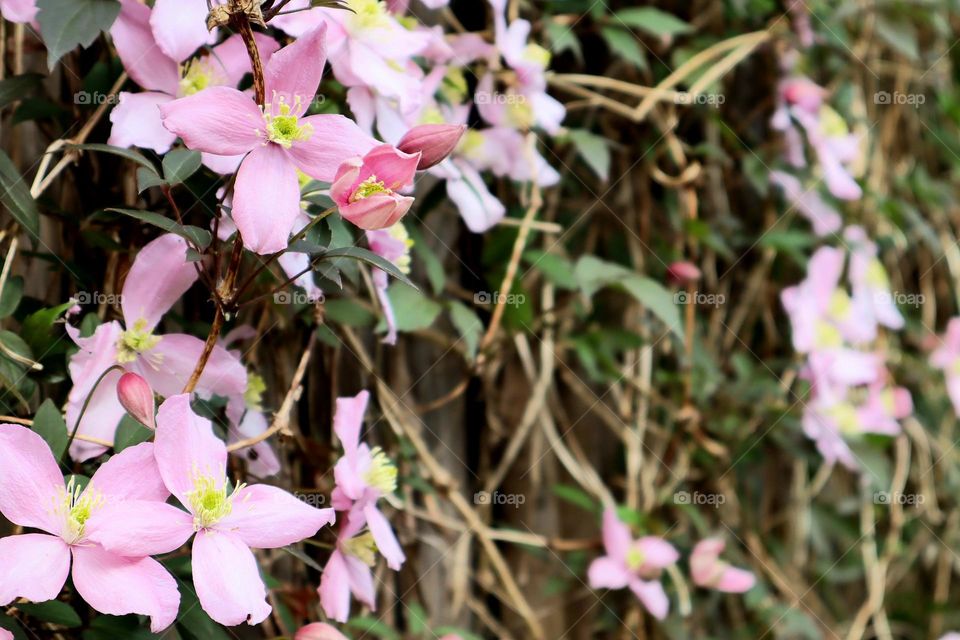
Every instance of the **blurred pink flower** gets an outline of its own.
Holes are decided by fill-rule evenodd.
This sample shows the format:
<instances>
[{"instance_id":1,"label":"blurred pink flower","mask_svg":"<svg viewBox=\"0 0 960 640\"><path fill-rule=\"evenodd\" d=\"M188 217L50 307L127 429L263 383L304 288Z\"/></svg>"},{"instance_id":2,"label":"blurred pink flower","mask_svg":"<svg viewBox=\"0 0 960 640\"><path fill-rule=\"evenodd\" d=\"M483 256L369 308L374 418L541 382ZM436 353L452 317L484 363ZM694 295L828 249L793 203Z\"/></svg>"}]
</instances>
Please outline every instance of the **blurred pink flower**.
<instances>
[{"instance_id":1,"label":"blurred pink flower","mask_svg":"<svg viewBox=\"0 0 960 640\"><path fill-rule=\"evenodd\" d=\"M35 23L36 14L37 14L36 0L0 0L0 11L5 19L11 22L23 24L28 23Z\"/></svg>"},{"instance_id":2,"label":"blurred pink flower","mask_svg":"<svg viewBox=\"0 0 960 640\"><path fill-rule=\"evenodd\" d=\"M172 552L196 534L192 547L192 567L194 586L201 606L212 619L224 625L259 624L270 614L271 609L252 548L263 549L280 548L311 537L336 519L333 509L316 509L283 490L269 485L238 485L231 489L226 474L227 450L224 442L215 436L210 422L193 413L188 395L179 395L166 399L158 411L155 451L156 464L164 484L186 510L182 510L169 504L134 501L105 506L99 515L103 518L130 524L122 536L108 531L98 533L101 544L108 550L123 555L152 555Z\"/></svg>"},{"instance_id":3,"label":"blurred pink flower","mask_svg":"<svg viewBox=\"0 0 960 640\"><path fill-rule=\"evenodd\" d=\"M947 392L956 413L960 416L960 317L954 317L948 323L947 328L939 347L931 354L930 361L933 366L942 370L945 376Z\"/></svg>"},{"instance_id":4,"label":"blurred pink flower","mask_svg":"<svg viewBox=\"0 0 960 640\"><path fill-rule=\"evenodd\" d=\"M352 511L341 518L341 526L337 539L336 547L324 568L318 590L320 601L326 615L337 622L346 622L349 618L351 595L355 597L372 611L376 609L376 592L373 579L372 567L375 563L376 544L370 533L361 533L365 523L361 512L355 520Z\"/></svg>"},{"instance_id":5,"label":"blurred pink flower","mask_svg":"<svg viewBox=\"0 0 960 640\"><path fill-rule=\"evenodd\" d=\"M839 213L820 196L816 186L806 189L797 178L787 173L775 170L770 172L770 182L782 190L785 197L797 211L807 219L813 227L814 233L820 236L824 236L837 233L842 228L842 219Z\"/></svg>"},{"instance_id":6,"label":"blurred pink flower","mask_svg":"<svg viewBox=\"0 0 960 640\"><path fill-rule=\"evenodd\" d=\"M687 261L675 261L668 266L667 273L667 278L670 283L676 285L683 285L689 283L698 281L702 275L700 269L692 263Z\"/></svg>"},{"instance_id":7,"label":"blurred pink flower","mask_svg":"<svg viewBox=\"0 0 960 640\"><path fill-rule=\"evenodd\" d=\"M296 632L293 640L349 640L333 626L323 623L313 623L303 627Z\"/></svg>"},{"instance_id":8,"label":"blurred pink flower","mask_svg":"<svg viewBox=\"0 0 960 640\"><path fill-rule=\"evenodd\" d=\"M100 544L103 536L125 538L136 535L136 524L130 520L105 516L106 509L131 502L162 506L169 493L161 480L151 443L143 443L114 456L99 468L83 489L72 478L66 484L48 445L39 435L21 426L2 424L0 428L0 512L13 524L46 532L15 535L0 539L0 605L6 605L21 597L38 603L55 599L64 585L73 563L73 585L79 595L95 610L112 615L141 614L151 617L151 629L157 634L172 624L177 616L180 599L176 581L158 562L143 554L124 554L107 550Z\"/></svg>"},{"instance_id":9,"label":"blurred pink flower","mask_svg":"<svg viewBox=\"0 0 960 640\"><path fill-rule=\"evenodd\" d=\"M397 223L409 210L415 198L397 193L412 184L421 157L421 153L407 154L389 145L381 145L372 149L363 158L355 157L344 162L339 168L330 189L330 196L338 206L341 215L356 226L369 230L387 228Z\"/></svg>"},{"instance_id":10,"label":"blurred pink flower","mask_svg":"<svg viewBox=\"0 0 960 640\"><path fill-rule=\"evenodd\" d=\"M410 250L413 244L402 222L398 222L388 229L367 231L366 235L371 251L391 262L403 273L409 273L411 260L410 255ZM389 278L386 272L378 269L373 274L374 285L387 323L388 333L382 342L392 345L396 344L397 332L395 317L391 302L388 293Z\"/></svg>"},{"instance_id":11,"label":"blurred pink flower","mask_svg":"<svg viewBox=\"0 0 960 640\"><path fill-rule=\"evenodd\" d=\"M690 559L690 569L694 583L702 587L706 587L729 593L744 593L753 587L756 581L754 574L745 570L733 567L719 558L725 546L725 542L718 538L710 538L701 541L694 547Z\"/></svg>"},{"instance_id":12,"label":"blurred pink flower","mask_svg":"<svg viewBox=\"0 0 960 640\"><path fill-rule=\"evenodd\" d=\"M588 570L588 578L591 588L621 589L629 587L651 614L662 621L669 611L669 601L659 578L662 569L675 563L680 556L672 545L657 536L645 536L638 539L633 539L628 525L621 521L613 509L606 509L603 516L603 541L606 555L592 561Z\"/></svg>"},{"instance_id":13,"label":"blurred pink flower","mask_svg":"<svg viewBox=\"0 0 960 640\"><path fill-rule=\"evenodd\" d=\"M317 180L333 181L339 168L347 159L364 154L376 146L376 142L360 130L354 122L340 115L305 115L316 94L326 60L324 41L325 26L320 26L273 55L265 70L267 104L262 108L246 94L228 87L213 87L161 106L164 126L181 137L189 148L221 155L247 154L237 173L233 202L232 216L246 247L260 254L270 254L286 248L293 227L300 213L300 190L297 169Z\"/></svg>"}]
</instances>

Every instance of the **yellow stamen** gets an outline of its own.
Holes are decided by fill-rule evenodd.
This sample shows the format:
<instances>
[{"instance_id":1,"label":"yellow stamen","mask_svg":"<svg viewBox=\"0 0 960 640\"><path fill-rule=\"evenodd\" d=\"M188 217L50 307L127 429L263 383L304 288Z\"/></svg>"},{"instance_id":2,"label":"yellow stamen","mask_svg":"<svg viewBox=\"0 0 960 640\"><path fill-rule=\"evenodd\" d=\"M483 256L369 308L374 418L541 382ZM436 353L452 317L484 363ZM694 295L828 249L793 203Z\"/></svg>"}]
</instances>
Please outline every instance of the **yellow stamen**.
<instances>
[{"instance_id":1,"label":"yellow stamen","mask_svg":"<svg viewBox=\"0 0 960 640\"><path fill-rule=\"evenodd\" d=\"M385 185L384 181L379 181L375 175L371 176L359 184L350 198L350 202L355 202L361 200L378 193L389 193L390 191Z\"/></svg>"},{"instance_id":2,"label":"yellow stamen","mask_svg":"<svg viewBox=\"0 0 960 640\"><path fill-rule=\"evenodd\" d=\"M859 421L855 407L849 403L843 403L833 407L828 411L828 415L836 422L838 430L844 435L849 437L853 436L857 436L862 433Z\"/></svg>"},{"instance_id":3,"label":"yellow stamen","mask_svg":"<svg viewBox=\"0 0 960 640\"><path fill-rule=\"evenodd\" d=\"M345 552L359 559L365 564L372 567L375 563L377 548L376 544L371 533L368 532L354 537L342 543L342 547Z\"/></svg>"},{"instance_id":4,"label":"yellow stamen","mask_svg":"<svg viewBox=\"0 0 960 640\"><path fill-rule=\"evenodd\" d=\"M528 62L535 63L544 68L549 66L551 59L551 53L543 47L534 43L529 43L526 47L522 55L522 59Z\"/></svg>"},{"instance_id":5,"label":"yellow stamen","mask_svg":"<svg viewBox=\"0 0 960 640\"><path fill-rule=\"evenodd\" d=\"M389 26L389 22L387 10L383 2L379 0L347 0L347 6L353 13L349 18L353 27L357 29L371 29Z\"/></svg>"},{"instance_id":6,"label":"yellow stamen","mask_svg":"<svg viewBox=\"0 0 960 640\"><path fill-rule=\"evenodd\" d=\"M382 494L389 494L394 492L397 487L397 468L380 447L375 447L371 452L371 464L364 477L364 479L369 486L380 490Z\"/></svg>"},{"instance_id":7,"label":"yellow stamen","mask_svg":"<svg viewBox=\"0 0 960 640\"><path fill-rule=\"evenodd\" d=\"M215 64L210 62L209 57L192 61L180 67L181 79L179 83L179 96L184 97L190 96L212 86L225 84L225 78L219 73Z\"/></svg>"},{"instance_id":8,"label":"yellow stamen","mask_svg":"<svg viewBox=\"0 0 960 640\"><path fill-rule=\"evenodd\" d=\"M266 389L266 385L263 377L253 372L249 372L247 387L244 394L245 406L250 410L259 412L263 410L262 403L262 396Z\"/></svg>"},{"instance_id":9,"label":"yellow stamen","mask_svg":"<svg viewBox=\"0 0 960 640\"><path fill-rule=\"evenodd\" d=\"M636 547L632 547L627 553L625 561L628 567L633 571L637 570L645 563L645 555L642 550Z\"/></svg>"},{"instance_id":10,"label":"yellow stamen","mask_svg":"<svg viewBox=\"0 0 960 640\"><path fill-rule=\"evenodd\" d=\"M402 222L398 222L392 226L387 230L391 237L403 243L405 247L404 253L393 261L396 267L404 274L409 274L411 270L412 260L410 254L410 249L414 246L414 242Z\"/></svg>"},{"instance_id":11,"label":"yellow stamen","mask_svg":"<svg viewBox=\"0 0 960 640\"><path fill-rule=\"evenodd\" d=\"M85 523L91 516L96 509L103 505L104 501L103 497L96 492L91 483L86 489L76 485L75 479L71 477L64 491L61 501L61 511L66 517L66 525L63 538L69 544L73 544L79 541L83 536Z\"/></svg>"},{"instance_id":12,"label":"yellow stamen","mask_svg":"<svg viewBox=\"0 0 960 640\"><path fill-rule=\"evenodd\" d=\"M134 324L133 328L122 333L117 343L117 361L121 363L129 363L135 361L138 355L154 348L160 342L160 336L154 336L151 331L146 331L146 320L140 319Z\"/></svg>"},{"instance_id":13,"label":"yellow stamen","mask_svg":"<svg viewBox=\"0 0 960 640\"><path fill-rule=\"evenodd\" d=\"M278 113L274 114L272 108L269 104L264 107L264 116L266 123L266 133L269 140L285 148L290 148L294 142L299 142L309 140L315 131L310 123L300 125L298 116L294 115L291 106L281 97L279 103ZM300 100L298 96L295 106L299 107Z\"/></svg>"},{"instance_id":14,"label":"yellow stamen","mask_svg":"<svg viewBox=\"0 0 960 640\"><path fill-rule=\"evenodd\" d=\"M232 512L232 502L238 491L243 488L243 484L237 486L233 493L228 495L228 489L225 481L219 487L213 477L202 475L194 475L194 489L186 494L187 499L194 515L194 526L196 530L207 528L215 524Z\"/></svg>"}]
</instances>

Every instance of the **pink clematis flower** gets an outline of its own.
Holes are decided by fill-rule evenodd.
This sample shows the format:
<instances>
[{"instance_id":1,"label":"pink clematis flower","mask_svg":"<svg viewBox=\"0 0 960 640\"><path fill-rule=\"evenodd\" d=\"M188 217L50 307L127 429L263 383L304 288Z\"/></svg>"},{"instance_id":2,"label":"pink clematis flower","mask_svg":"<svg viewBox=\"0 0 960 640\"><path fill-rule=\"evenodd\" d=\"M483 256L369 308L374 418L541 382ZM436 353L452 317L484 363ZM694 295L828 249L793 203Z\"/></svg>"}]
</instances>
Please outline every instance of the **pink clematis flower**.
<instances>
[{"instance_id":1,"label":"pink clematis flower","mask_svg":"<svg viewBox=\"0 0 960 640\"><path fill-rule=\"evenodd\" d=\"M690 558L690 567L693 580L698 586L711 588L719 591L731 593L742 593L748 591L755 585L756 579L753 573L745 570L733 567L719 558L725 546L725 542L718 538L711 538L700 541L694 548Z\"/></svg>"},{"instance_id":2,"label":"pink clematis flower","mask_svg":"<svg viewBox=\"0 0 960 640\"><path fill-rule=\"evenodd\" d=\"M313 623L300 628L295 635L293 640L349 640L333 626L325 623Z\"/></svg>"},{"instance_id":3,"label":"pink clematis flower","mask_svg":"<svg viewBox=\"0 0 960 640\"><path fill-rule=\"evenodd\" d=\"M166 397L179 393L189 379L203 350L203 340L186 334L155 335L155 330L164 314L190 288L197 278L196 266L186 261L187 243L179 236L168 234L149 242L136 257L124 283L121 306L124 322L112 321L100 325L92 336L83 338L74 327L67 325L68 333L81 350L70 359L69 370L74 385L68 397L66 420L73 427L89 394L94 393L79 425L78 433L112 441L118 424L125 411L117 396L117 385L122 372L113 370L93 389L102 374L115 364L143 377L160 396ZM246 370L240 361L218 345L214 350L197 386L197 395L208 398L215 394L227 397L243 393L247 385ZM75 460L86 460L104 453L105 447L74 439L69 452Z\"/></svg>"},{"instance_id":4,"label":"pink clematis flower","mask_svg":"<svg viewBox=\"0 0 960 640\"><path fill-rule=\"evenodd\" d=\"M960 415L960 318L955 317L950 320L940 345L931 355L930 361L933 366L942 370L945 376L947 392L956 413Z\"/></svg>"},{"instance_id":5,"label":"pink clematis flower","mask_svg":"<svg viewBox=\"0 0 960 640\"><path fill-rule=\"evenodd\" d=\"M23 24L36 24L36 19L37 9L35 0L0 0L0 12L3 18L11 22Z\"/></svg>"},{"instance_id":6,"label":"pink clematis flower","mask_svg":"<svg viewBox=\"0 0 960 640\"><path fill-rule=\"evenodd\" d=\"M399 195L399 191L412 184L421 157L421 153L407 154L389 145L381 145L373 149L362 158L358 157L346 161L339 169L331 186L330 195L337 205L342 216L360 228L371 230L387 228L397 223L409 210L415 198Z\"/></svg>"},{"instance_id":7,"label":"pink clematis flower","mask_svg":"<svg viewBox=\"0 0 960 640\"><path fill-rule=\"evenodd\" d=\"M297 169L317 180L333 182L339 168L347 159L364 154L376 146L376 141L363 133L354 122L340 115L304 116L319 86L326 58L324 39L325 26L320 26L273 55L265 70L267 105L261 108L246 94L228 87L213 87L161 106L164 126L182 138L189 148L219 155L248 154L240 166L236 179L232 215L246 247L260 254L275 253L286 248L293 227L300 213L300 191Z\"/></svg>"},{"instance_id":8,"label":"pink clematis flower","mask_svg":"<svg viewBox=\"0 0 960 640\"><path fill-rule=\"evenodd\" d=\"M192 54L199 44L191 42L180 47L164 46L160 34L180 33L170 29L160 28L154 23L169 24L169 18L157 19L178 9L169 2L158 2L153 10L136 0L122 0L120 15L110 30L119 56L131 78L147 91L139 93L120 92L118 105L111 111L110 119L113 124L109 144L123 147L135 146L152 149L160 154L167 153L177 137L163 126L159 106L211 86L236 86L250 70L250 63L244 43L239 35L232 36L206 54L183 65L179 64ZM223 156L204 153L204 164L221 173L233 173L243 156ZM272 39L261 34L254 34L264 62L268 61L279 45ZM190 16L193 0L186 3L184 16ZM166 52L185 48L186 52L177 57ZM205 3L201 0L197 5L205 10ZM197 24L205 24L202 17Z\"/></svg>"},{"instance_id":9,"label":"pink clematis flower","mask_svg":"<svg viewBox=\"0 0 960 640\"><path fill-rule=\"evenodd\" d=\"M159 475L168 489L187 510L183 511L171 505L139 501L130 501L104 507L99 517L128 522L130 527L123 536L97 530L101 544L107 549L122 555L151 555L174 551L196 534L192 547L194 585L202 608L216 621L224 625L259 624L270 614L271 609L252 548L280 548L313 536L319 529L335 520L334 510L311 507L285 491L268 485L240 485L230 490L226 474L227 448L214 434L210 422L196 415L191 409L189 395L178 395L166 400L158 411L155 453Z\"/></svg>"},{"instance_id":10,"label":"pink clematis flower","mask_svg":"<svg viewBox=\"0 0 960 640\"><path fill-rule=\"evenodd\" d=\"M813 227L814 233L821 237L838 232L842 226L842 219L839 213L821 197L816 188L806 189L796 177L781 171L770 171L770 182L782 190L785 197L797 211L807 219Z\"/></svg>"},{"instance_id":11,"label":"pink clematis flower","mask_svg":"<svg viewBox=\"0 0 960 640\"><path fill-rule=\"evenodd\" d=\"M320 601L326 615L332 619L344 623L349 619L351 594L372 611L376 609L376 596L372 568L376 561L376 544L370 532L361 533L365 525L362 513L358 513L356 519L351 512L342 518L341 528L338 534L336 547L324 568L318 590Z\"/></svg>"},{"instance_id":12,"label":"pink clematis flower","mask_svg":"<svg viewBox=\"0 0 960 640\"><path fill-rule=\"evenodd\" d=\"M904 319L897 308L891 290L890 280L883 265L877 257L877 246L868 237L865 231L860 226L852 226L845 229L844 237L852 246L849 277L853 293L853 299L859 301L859 306L868 308L876 323L894 330L903 329Z\"/></svg>"},{"instance_id":13,"label":"pink clematis flower","mask_svg":"<svg viewBox=\"0 0 960 640\"><path fill-rule=\"evenodd\" d=\"M658 578L663 568L674 564L679 558L679 554L673 546L659 537L649 536L633 539L628 525L619 520L614 509L606 509L603 516L603 539L606 555L592 561L588 569L588 578L591 588L621 589L629 587L650 613L658 619L665 619L669 609L669 600Z\"/></svg>"},{"instance_id":14,"label":"pink clematis flower","mask_svg":"<svg viewBox=\"0 0 960 640\"><path fill-rule=\"evenodd\" d=\"M410 253L413 242L401 221L387 229L366 231L366 235L371 251L395 264L399 270L405 274L409 274L411 262ZM388 293L389 279L387 273L378 269L373 274L374 286L384 314L388 329L388 333L383 342L392 346L396 343L397 335L396 320Z\"/></svg>"},{"instance_id":15,"label":"pink clematis flower","mask_svg":"<svg viewBox=\"0 0 960 640\"><path fill-rule=\"evenodd\" d=\"M0 512L14 524L44 531L0 538L0 605L8 605L20 596L36 602L52 600L59 594L72 568L73 584L80 596L97 611L111 615L140 614L150 616L152 630L158 633L172 624L177 616L180 598L175 579L156 561L143 554L127 556L107 550L100 544L100 534L121 538L132 536L131 520L99 517L105 509L132 501L161 506L169 493L161 481L154 457L154 444L144 443L117 454L99 468L85 488L81 489L72 479L66 483L48 446L39 435L21 426L2 424L0 428Z\"/></svg>"}]
</instances>

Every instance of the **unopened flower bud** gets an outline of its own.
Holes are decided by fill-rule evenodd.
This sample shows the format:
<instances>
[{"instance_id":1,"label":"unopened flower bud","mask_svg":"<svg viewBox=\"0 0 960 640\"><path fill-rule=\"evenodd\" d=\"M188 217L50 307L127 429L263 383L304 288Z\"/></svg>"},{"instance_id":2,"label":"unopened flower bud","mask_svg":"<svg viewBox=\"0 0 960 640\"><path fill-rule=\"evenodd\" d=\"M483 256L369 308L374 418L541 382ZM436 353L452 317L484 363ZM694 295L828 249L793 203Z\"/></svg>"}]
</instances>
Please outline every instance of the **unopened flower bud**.
<instances>
[{"instance_id":1,"label":"unopened flower bud","mask_svg":"<svg viewBox=\"0 0 960 640\"><path fill-rule=\"evenodd\" d=\"M128 413L139 422L151 429L155 429L155 407L153 390L144 378L135 373L127 372L120 379L117 386L118 397L121 404Z\"/></svg>"},{"instance_id":2,"label":"unopened flower bud","mask_svg":"<svg viewBox=\"0 0 960 640\"><path fill-rule=\"evenodd\" d=\"M397 146L403 152L413 154L421 152L421 157L417 170L424 170L434 166L442 161L453 152L466 129L466 125L434 124L425 124L409 130L403 137Z\"/></svg>"},{"instance_id":3,"label":"unopened flower bud","mask_svg":"<svg viewBox=\"0 0 960 640\"><path fill-rule=\"evenodd\" d=\"M701 275L700 271L694 264L684 261L673 262L668 268L667 276L670 283L677 285L683 285L694 282L700 279Z\"/></svg>"}]
</instances>

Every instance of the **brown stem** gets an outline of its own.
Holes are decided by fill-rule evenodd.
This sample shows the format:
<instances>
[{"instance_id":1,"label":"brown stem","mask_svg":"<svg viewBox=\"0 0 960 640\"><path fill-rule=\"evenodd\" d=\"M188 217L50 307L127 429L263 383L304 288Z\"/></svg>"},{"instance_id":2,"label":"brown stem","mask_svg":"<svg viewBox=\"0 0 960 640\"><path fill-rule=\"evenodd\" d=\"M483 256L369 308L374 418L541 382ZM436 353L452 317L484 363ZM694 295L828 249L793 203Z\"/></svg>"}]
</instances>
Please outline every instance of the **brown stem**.
<instances>
[{"instance_id":1,"label":"brown stem","mask_svg":"<svg viewBox=\"0 0 960 640\"><path fill-rule=\"evenodd\" d=\"M263 107L266 98L263 66L259 51L254 37L254 33L247 16L241 13L234 13L232 19L246 46L253 73L253 77L255 96L256 102Z\"/></svg>"},{"instance_id":2,"label":"brown stem","mask_svg":"<svg viewBox=\"0 0 960 640\"><path fill-rule=\"evenodd\" d=\"M182 393L192 393L196 387L215 346L219 338L220 332L223 326L224 318L222 307L218 303L216 310L212 326L205 343L203 351L192 374L185 387L183 388Z\"/></svg>"}]
</instances>

